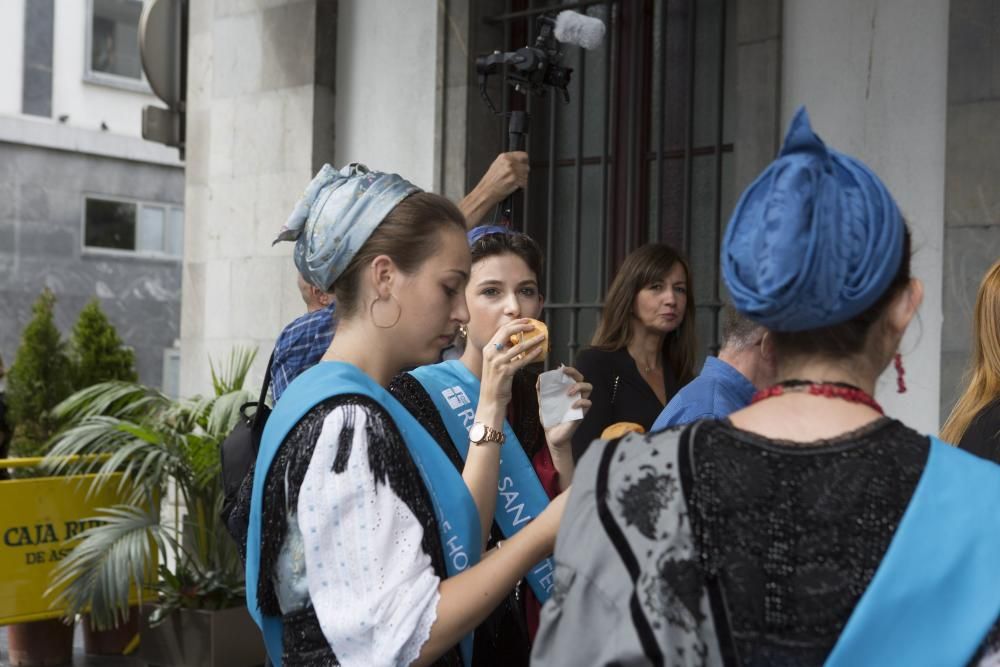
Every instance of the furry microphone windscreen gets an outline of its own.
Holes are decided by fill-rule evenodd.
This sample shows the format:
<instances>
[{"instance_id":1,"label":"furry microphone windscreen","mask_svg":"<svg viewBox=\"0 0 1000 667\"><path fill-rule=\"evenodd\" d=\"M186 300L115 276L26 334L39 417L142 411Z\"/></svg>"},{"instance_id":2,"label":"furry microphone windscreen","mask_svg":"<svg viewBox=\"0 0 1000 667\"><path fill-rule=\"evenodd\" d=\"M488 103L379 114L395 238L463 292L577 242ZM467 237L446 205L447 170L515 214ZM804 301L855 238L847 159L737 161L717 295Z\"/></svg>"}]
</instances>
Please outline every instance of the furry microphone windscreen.
<instances>
[{"instance_id":1,"label":"furry microphone windscreen","mask_svg":"<svg viewBox=\"0 0 1000 667\"><path fill-rule=\"evenodd\" d=\"M587 16L571 10L564 10L557 15L554 30L554 36L559 42L577 45L589 50L598 47L603 40L605 32L605 24L599 19Z\"/></svg>"}]
</instances>

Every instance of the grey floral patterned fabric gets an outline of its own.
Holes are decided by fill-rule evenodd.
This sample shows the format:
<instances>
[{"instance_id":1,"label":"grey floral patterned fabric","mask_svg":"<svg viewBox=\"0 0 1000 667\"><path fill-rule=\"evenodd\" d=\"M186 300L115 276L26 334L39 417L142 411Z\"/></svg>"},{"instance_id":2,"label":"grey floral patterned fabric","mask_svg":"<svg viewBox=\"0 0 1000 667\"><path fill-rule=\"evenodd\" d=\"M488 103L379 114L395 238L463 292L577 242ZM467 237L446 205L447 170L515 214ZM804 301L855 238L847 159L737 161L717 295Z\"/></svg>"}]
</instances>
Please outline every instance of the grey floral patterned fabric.
<instances>
[{"instance_id":1,"label":"grey floral patterned fabric","mask_svg":"<svg viewBox=\"0 0 1000 667\"><path fill-rule=\"evenodd\" d=\"M532 655L534 665L620 665L816 667L825 664L884 557L926 467L930 440L888 417L832 439L803 443L769 440L734 427L728 420L698 422L688 427L594 444L579 462L555 550L555 595L542 611L542 623ZM1000 623L998 619L968 664L999 666Z\"/></svg>"},{"instance_id":2,"label":"grey floral patterned fabric","mask_svg":"<svg viewBox=\"0 0 1000 667\"><path fill-rule=\"evenodd\" d=\"M558 537L556 552L555 594L542 611L542 621L532 655L533 665L637 665L658 664L680 667L713 667L723 664L708 595L701 576L692 576L699 567L680 478L679 430L658 433L654 440L636 433L611 442L595 442L578 464L570 499Z\"/></svg>"}]
</instances>

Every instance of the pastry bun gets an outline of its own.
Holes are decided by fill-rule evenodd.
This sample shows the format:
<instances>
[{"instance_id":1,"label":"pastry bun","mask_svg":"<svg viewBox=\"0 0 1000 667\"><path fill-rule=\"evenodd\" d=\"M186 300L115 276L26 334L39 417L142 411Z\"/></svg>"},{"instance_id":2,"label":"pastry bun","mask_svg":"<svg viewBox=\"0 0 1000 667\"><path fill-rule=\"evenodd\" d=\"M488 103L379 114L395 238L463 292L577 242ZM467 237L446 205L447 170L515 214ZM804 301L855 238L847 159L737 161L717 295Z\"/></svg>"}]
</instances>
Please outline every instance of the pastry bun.
<instances>
[{"instance_id":1,"label":"pastry bun","mask_svg":"<svg viewBox=\"0 0 1000 667\"><path fill-rule=\"evenodd\" d=\"M641 434L645 433L645 429L639 424L632 422L617 422L606 427L602 432L600 438L603 440L610 440L621 437L628 433L633 432Z\"/></svg>"},{"instance_id":2,"label":"pastry bun","mask_svg":"<svg viewBox=\"0 0 1000 667\"><path fill-rule=\"evenodd\" d=\"M517 345L524 341L540 336L544 338L543 342L539 346L542 351L534 360L539 362L543 361L547 356L549 352L549 336L547 327L543 322L531 319L527 322L535 327L529 331L516 333L509 338L512 345Z\"/></svg>"}]
</instances>

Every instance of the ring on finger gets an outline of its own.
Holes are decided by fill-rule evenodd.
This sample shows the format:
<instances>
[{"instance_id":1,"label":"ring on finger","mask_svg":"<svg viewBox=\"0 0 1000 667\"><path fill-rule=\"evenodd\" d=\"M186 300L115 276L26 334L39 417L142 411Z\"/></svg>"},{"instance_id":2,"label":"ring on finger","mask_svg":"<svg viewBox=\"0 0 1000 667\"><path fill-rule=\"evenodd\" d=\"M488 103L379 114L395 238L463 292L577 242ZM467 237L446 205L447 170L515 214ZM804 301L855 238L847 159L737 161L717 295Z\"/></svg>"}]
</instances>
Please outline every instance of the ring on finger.
<instances>
[{"instance_id":1,"label":"ring on finger","mask_svg":"<svg viewBox=\"0 0 1000 667\"><path fill-rule=\"evenodd\" d=\"M495 349L499 352L503 350L504 349L504 345L505 344L498 342L494 344Z\"/></svg>"}]
</instances>

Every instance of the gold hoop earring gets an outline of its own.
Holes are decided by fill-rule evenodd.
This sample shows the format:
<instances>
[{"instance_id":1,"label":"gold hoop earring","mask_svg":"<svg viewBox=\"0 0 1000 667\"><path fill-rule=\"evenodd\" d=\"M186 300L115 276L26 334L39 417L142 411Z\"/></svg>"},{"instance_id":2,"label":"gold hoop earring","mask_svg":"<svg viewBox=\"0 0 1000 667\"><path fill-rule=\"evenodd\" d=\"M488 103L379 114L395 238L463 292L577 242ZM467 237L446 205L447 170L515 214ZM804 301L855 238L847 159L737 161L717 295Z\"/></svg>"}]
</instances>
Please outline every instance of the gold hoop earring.
<instances>
[{"instance_id":1,"label":"gold hoop earring","mask_svg":"<svg viewBox=\"0 0 1000 667\"><path fill-rule=\"evenodd\" d=\"M396 316L392 323L387 325L382 325L377 322L374 312L375 304L381 302L382 298L377 298L370 303L369 313L373 323L377 328L388 329L393 328L398 322L401 316L401 306L394 296L390 292L389 296L389 300L396 302L397 310Z\"/></svg>"}]
</instances>

